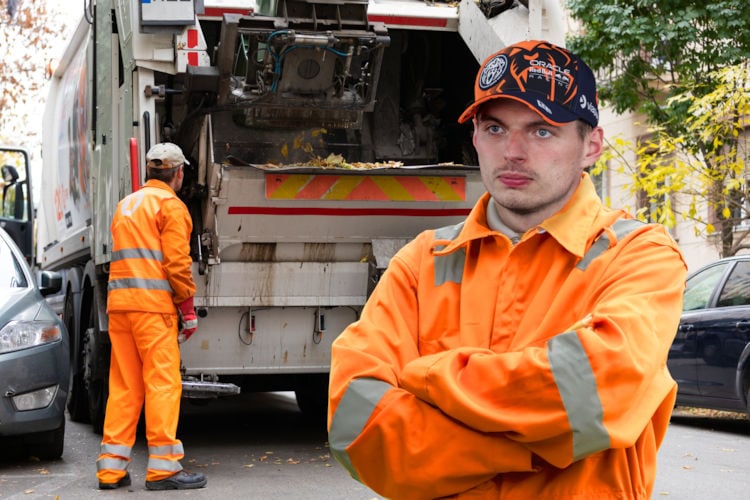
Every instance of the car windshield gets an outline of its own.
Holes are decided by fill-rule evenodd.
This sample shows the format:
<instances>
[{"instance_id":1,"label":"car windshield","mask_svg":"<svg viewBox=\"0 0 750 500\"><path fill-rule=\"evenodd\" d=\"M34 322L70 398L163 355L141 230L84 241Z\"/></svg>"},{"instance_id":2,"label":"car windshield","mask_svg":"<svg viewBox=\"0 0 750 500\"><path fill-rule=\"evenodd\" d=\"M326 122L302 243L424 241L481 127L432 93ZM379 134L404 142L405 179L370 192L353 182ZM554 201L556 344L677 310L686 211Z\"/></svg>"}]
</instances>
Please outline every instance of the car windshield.
<instances>
[{"instance_id":1,"label":"car windshield","mask_svg":"<svg viewBox=\"0 0 750 500\"><path fill-rule=\"evenodd\" d=\"M28 287L28 283L22 269L20 264L8 245L1 237L0 239L0 291L16 288L23 288Z\"/></svg>"}]
</instances>

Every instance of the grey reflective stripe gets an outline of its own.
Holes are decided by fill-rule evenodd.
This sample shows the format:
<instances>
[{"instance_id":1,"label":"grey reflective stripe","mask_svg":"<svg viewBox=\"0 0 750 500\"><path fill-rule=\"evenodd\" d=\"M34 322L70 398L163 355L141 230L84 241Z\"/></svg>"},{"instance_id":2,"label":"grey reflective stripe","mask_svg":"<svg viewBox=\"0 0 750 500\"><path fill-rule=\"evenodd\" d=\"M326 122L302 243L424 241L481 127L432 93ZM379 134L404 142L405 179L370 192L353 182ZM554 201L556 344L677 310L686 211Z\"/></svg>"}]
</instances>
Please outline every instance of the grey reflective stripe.
<instances>
[{"instance_id":1,"label":"grey reflective stripe","mask_svg":"<svg viewBox=\"0 0 750 500\"><path fill-rule=\"evenodd\" d=\"M571 331L556 336L548 342L547 352L553 376L564 405L573 434L573 460L577 460L610 447L610 437L603 423L603 412L597 389L596 381L587 355L576 331Z\"/></svg>"},{"instance_id":2,"label":"grey reflective stripe","mask_svg":"<svg viewBox=\"0 0 750 500\"><path fill-rule=\"evenodd\" d=\"M347 469L353 478L360 480L346 451L349 445L359 436L377 404L388 390L392 388L390 384L376 379L362 378L351 381L339 404L333 417L329 433L329 445L333 455L339 463Z\"/></svg>"},{"instance_id":3,"label":"grey reflective stripe","mask_svg":"<svg viewBox=\"0 0 750 500\"><path fill-rule=\"evenodd\" d=\"M178 444L170 445L157 446L149 447L148 450L150 455L164 456L165 455L184 455L184 451L182 443L176 443Z\"/></svg>"},{"instance_id":4,"label":"grey reflective stripe","mask_svg":"<svg viewBox=\"0 0 750 500\"><path fill-rule=\"evenodd\" d=\"M576 267L581 270L585 270L591 262L598 257L608 249L610 244L609 238L606 232L603 232L585 254ZM619 219L611 226L617 237L618 241L622 239L633 231L644 225L645 223L636 219Z\"/></svg>"},{"instance_id":5,"label":"grey reflective stripe","mask_svg":"<svg viewBox=\"0 0 750 500\"><path fill-rule=\"evenodd\" d=\"M108 289L111 290L134 288L156 290L162 290L172 292L172 288L168 280L160 279L128 278L124 278L122 279L110 280L108 284Z\"/></svg>"},{"instance_id":6,"label":"grey reflective stripe","mask_svg":"<svg viewBox=\"0 0 750 500\"><path fill-rule=\"evenodd\" d=\"M462 279L465 261L465 249L461 248L447 255L434 256L434 285L439 286L446 282L462 283ZM454 240L459 234L465 222L450 226L446 226L435 230L435 240ZM442 250L446 246L437 246L436 250Z\"/></svg>"},{"instance_id":7,"label":"grey reflective stripe","mask_svg":"<svg viewBox=\"0 0 750 500\"><path fill-rule=\"evenodd\" d=\"M125 445L109 444L102 443L100 448L100 452L102 455L107 454L119 456L125 458L130 458L132 448Z\"/></svg>"},{"instance_id":8,"label":"grey reflective stripe","mask_svg":"<svg viewBox=\"0 0 750 500\"><path fill-rule=\"evenodd\" d=\"M465 260L466 256L464 248L460 248L455 251L446 255L434 256L434 285L439 286L446 282L462 283L463 272L465 265Z\"/></svg>"},{"instance_id":9,"label":"grey reflective stripe","mask_svg":"<svg viewBox=\"0 0 750 500\"><path fill-rule=\"evenodd\" d=\"M129 464L128 460L113 458L102 458L97 460L97 470L102 470L106 469L111 470L126 470Z\"/></svg>"},{"instance_id":10,"label":"grey reflective stripe","mask_svg":"<svg viewBox=\"0 0 750 500\"><path fill-rule=\"evenodd\" d=\"M456 238L460 233L463 227L464 222L460 222L460 223L453 225L439 228L434 231L435 239L444 240L452 240Z\"/></svg>"},{"instance_id":11,"label":"grey reflective stripe","mask_svg":"<svg viewBox=\"0 0 750 500\"><path fill-rule=\"evenodd\" d=\"M129 249L124 249L112 252L112 262L125 259L147 259L156 260L160 262L163 260L163 255L161 251L144 248L133 248Z\"/></svg>"},{"instance_id":12,"label":"grey reflective stripe","mask_svg":"<svg viewBox=\"0 0 750 500\"><path fill-rule=\"evenodd\" d=\"M149 458L147 465L147 469L152 470L164 471L173 472L178 472L183 469L179 461L175 460L170 460L153 458Z\"/></svg>"}]
</instances>

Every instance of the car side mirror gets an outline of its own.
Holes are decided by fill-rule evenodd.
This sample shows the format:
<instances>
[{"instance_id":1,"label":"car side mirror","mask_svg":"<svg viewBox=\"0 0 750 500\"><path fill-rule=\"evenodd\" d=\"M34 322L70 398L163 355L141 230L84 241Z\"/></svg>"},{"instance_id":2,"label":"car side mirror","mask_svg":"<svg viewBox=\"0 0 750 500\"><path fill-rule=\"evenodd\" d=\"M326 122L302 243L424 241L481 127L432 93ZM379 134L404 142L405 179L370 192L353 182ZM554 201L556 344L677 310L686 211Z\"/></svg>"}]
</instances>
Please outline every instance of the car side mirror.
<instances>
[{"instance_id":1,"label":"car side mirror","mask_svg":"<svg viewBox=\"0 0 750 500\"><path fill-rule=\"evenodd\" d=\"M40 275L38 288L43 296L51 295L60 291L62 284L62 276L60 273L53 271L42 271Z\"/></svg>"}]
</instances>

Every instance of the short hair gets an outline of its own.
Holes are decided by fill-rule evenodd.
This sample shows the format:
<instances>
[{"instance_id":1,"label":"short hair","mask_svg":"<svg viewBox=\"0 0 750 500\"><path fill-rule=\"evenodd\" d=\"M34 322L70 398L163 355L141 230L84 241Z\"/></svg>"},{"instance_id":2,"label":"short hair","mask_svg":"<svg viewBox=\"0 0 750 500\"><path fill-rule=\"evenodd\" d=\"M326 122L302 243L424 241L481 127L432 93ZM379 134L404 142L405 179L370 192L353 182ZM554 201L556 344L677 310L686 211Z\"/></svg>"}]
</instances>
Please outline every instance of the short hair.
<instances>
[{"instance_id":1,"label":"short hair","mask_svg":"<svg viewBox=\"0 0 750 500\"><path fill-rule=\"evenodd\" d=\"M166 183L170 183L176 175L178 170L182 165L178 165L178 166L170 168L147 168L147 180L152 179L159 180Z\"/></svg>"},{"instance_id":2,"label":"short hair","mask_svg":"<svg viewBox=\"0 0 750 500\"><path fill-rule=\"evenodd\" d=\"M579 135L583 141L589 135L594 128L594 127L588 123L584 121L579 119L580 120L576 120L577 128Z\"/></svg>"}]
</instances>

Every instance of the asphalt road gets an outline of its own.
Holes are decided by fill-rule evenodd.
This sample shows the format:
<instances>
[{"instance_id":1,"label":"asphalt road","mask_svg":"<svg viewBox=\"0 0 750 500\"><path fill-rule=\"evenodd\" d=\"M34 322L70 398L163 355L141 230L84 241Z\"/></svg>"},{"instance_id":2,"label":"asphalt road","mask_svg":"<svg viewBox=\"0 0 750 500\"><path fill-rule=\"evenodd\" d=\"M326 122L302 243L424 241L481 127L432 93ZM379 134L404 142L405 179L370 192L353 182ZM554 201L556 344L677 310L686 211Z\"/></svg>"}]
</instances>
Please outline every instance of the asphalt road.
<instances>
[{"instance_id":1,"label":"asphalt road","mask_svg":"<svg viewBox=\"0 0 750 500\"><path fill-rule=\"evenodd\" d=\"M100 437L92 433L89 426L68 422L66 433L66 450L61 461L43 461L15 454L0 443L0 500L121 498L138 499L143 498L236 499L372 500L382 498L352 479L329 454L325 433L321 426L307 422L298 410L292 393L246 394L240 397L212 403L204 407L184 404L179 433L187 451L183 464L187 470L204 472L208 478L207 488L199 490L160 492L147 492L144 487L146 446L142 436L138 439L130 468L133 486L114 491L97 490L94 461L98 453ZM707 418L704 413L695 414L677 409L659 457L659 469L653 499L747 499L750 472L750 420L745 416L728 414Z\"/></svg>"},{"instance_id":2,"label":"asphalt road","mask_svg":"<svg viewBox=\"0 0 750 500\"><path fill-rule=\"evenodd\" d=\"M134 447L130 472L133 483L130 487L112 491L97 490L95 461L99 451L100 436L93 433L88 425L67 422L65 451L60 461L39 461L30 457L15 456L0 445L0 500L60 499L69 500L100 498L148 498L233 499L368 500L381 498L351 478L329 453L324 426L306 422L295 401L293 393L261 393L244 395L199 406L184 402L178 435L183 442L186 454L181 463L186 470L204 472L208 479L207 487L199 490L155 492L145 491L146 444L141 432Z\"/></svg>"}]
</instances>

